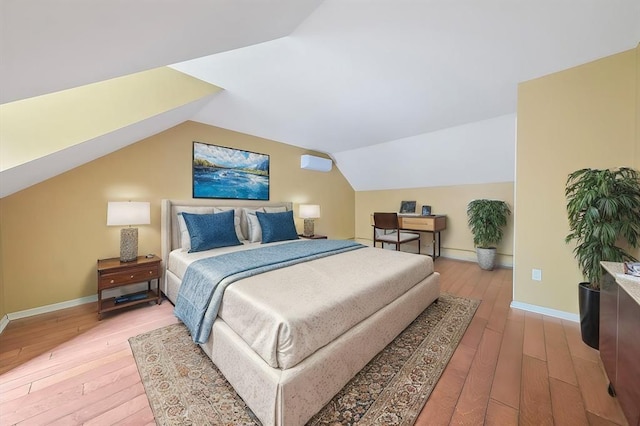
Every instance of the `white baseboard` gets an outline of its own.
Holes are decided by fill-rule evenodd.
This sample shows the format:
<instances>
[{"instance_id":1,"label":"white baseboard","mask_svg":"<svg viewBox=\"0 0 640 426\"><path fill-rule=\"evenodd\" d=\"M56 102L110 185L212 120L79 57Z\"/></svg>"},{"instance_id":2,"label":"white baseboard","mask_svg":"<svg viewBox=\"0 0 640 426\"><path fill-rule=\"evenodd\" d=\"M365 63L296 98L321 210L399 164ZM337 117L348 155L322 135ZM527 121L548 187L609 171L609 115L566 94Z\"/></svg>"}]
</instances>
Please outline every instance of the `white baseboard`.
<instances>
[{"instance_id":1,"label":"white baseboard","mask_svg":"<svg viewBox=\"0 0 640 426\"><path fill-rule=\"evenodd\" d=\"M525 303L515 301L511 301L510 307L530 312L541 314L574 322L579 322L580 318L578 314L575 314L553 309Z\"/></svg>"},{"instance_id":2,"label":"white baseboard","mask_svg":"<svg viewBox=\"0 0 640 426\"><path fill-rule=\"evenodd\" d=\"M452 249L444 247L441 247L441 257L456 260L468 262L477 263L477 257L475 251ZM503 255L499 254L497 259L496 266L509 269L513 269L513 257L509 255ZM354 238L355 241L365 245L372 246L373 244L371 239L361 238ZM421 252L426 255L431 253L431 246L428 246L426 252L423 245ZM384 248L395 249L394 245L390 244ZM380 248L380 245L376 246Z\"/></svg>"},{"instance_id":3,"label":"white baseboard","mask_svg":"<svg viewBox=\"0 0 640 426\"><path fill-rule=\"evenodd\" d=\"M468 262L477 263L477 256L475 251L463 250L458 249L454 249L442 247L442 257L445 258L464 261ZM496 266L509 269L513 268L513 256L509 255L498 254L496 261Z\"/></svg>"},{"instance_id":4,"label":"white baseboard","mask_svg":"<svg viewBox=\"0 0 640 426\"><path fill-rule=\"evenodd\" d=\"M88 303L97 302L97 294L95 295L89 296L63 302L58 303L25 310L6 314L6 321L7 323L12 320L29 317L45 313L52 312L63 309L77 306ZM141 291L147 288L147 283L139 283L127 286L104 290L103 293L103 298L115 297L133 292ZM4 317L0 322L0 333L6 326L6 324L3 325Z\"/></svg>"},{"instance_id":5,"label":"white baseboard","mask_svg":"<svg viewBox=\"0 0 640 426\"><path fill-rule=\"evenodd\" d=\"M7 314L8 320L13 320L56 311L63 309L97 301L97 295L93 295L85 297L68 301L58 303L25 310Z\"/></svg>"},{"instance_id":6,"label":"white baseboard","mask_svg":"<svg viewBox=\"0 0 640 426\"><path fill-rule=\"evenodd\" d=\"M4 315L0 320L0 334L4 330L9 323L9 320L7 315Z\"/></svg>"}]
</instances>

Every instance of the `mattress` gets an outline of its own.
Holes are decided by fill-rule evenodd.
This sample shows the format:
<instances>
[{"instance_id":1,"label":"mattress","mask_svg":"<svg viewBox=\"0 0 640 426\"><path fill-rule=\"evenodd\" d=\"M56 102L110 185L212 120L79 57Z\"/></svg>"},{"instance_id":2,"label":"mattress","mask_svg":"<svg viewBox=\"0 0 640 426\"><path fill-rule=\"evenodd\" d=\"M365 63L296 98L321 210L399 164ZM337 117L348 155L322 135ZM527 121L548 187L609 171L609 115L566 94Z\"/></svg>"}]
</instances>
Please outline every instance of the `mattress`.
<instances>
[{"instance_id":1,"label":"mattress","mask_svg":"<svg viewBox=\"0 0 640 426\"><path fill-rule=\"evenodd\" d=\"M271 367L285 369L291 368L359 323L391 303L434 272L432 258L399 252L366 247L355 250L283 268L240 280L227 288L218 316L257 354ZM169 258L169 270L181 278L189 263L197 259L218 253L260 247L259 242L210 253L205 252L188 254L175 250Z\"/></svg>"}]
</instances>

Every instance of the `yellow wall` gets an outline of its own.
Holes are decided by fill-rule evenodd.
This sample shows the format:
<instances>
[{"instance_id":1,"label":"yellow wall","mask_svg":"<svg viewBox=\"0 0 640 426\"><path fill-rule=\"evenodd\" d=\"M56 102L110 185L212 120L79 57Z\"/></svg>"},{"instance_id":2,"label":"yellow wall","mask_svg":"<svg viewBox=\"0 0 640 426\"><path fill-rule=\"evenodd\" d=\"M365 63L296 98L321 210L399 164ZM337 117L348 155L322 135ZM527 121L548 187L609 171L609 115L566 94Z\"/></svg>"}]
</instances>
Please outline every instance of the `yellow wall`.
<instances>
[{"instance_id":1,"label":"yellow wall","mask_svg":"<svg viewBox=\"0 0 640 426\"><path fill-rule=\"evenodd\" d=\"M635 50L636 66L636 97L635 120L635 137L634 159L633 164L635 168L640 170L640 42ZM640 260L640 247L638 247L631 252L635 258Z\"/></svg>"},{"instance_id":2,"label":"yellow wall","mask_svg":"<svg viewBox=\"0 0 640 426\"><path fill-rule=\"evenodd\" d=\"M220 88L167 67L162 67L146 71L58 92L0 105L0 170L5 170L100 136L219 92Z\"/></svg>"},{"instance_id":3,"label":"yellow wall","mask_svg":"<svg viewBox=\"0 0 640 426\"><path fill-rule=\"evenodd\" d=\"M96 294L96 277L95 266L97 258L118 257L120 227L106 227L106 202L130 200L150 201L152 206L151 225L139 227L139 253L160 253L160 199L165 198L191 199L192 190L191 173L192 142L197 141L270 154L270 200L320 204L322 217L316 221L316 231L337 238L354 238L354 191L336 167L329 173L300 170L300 155L310 151L283 144L193 122L187 122L53 178L2 199L0 203L0 223L3 251L1 260L4 280L4 310L9 313L90 296Z\"/></svg>"},{"instance_id":4,"label":"yellow wall","mask_svg":"<svg viewBox=\"0 0 640 426\"><path fill-rule=\"evenodd\" d=\"M5 306L4 283L3 253L2 245L2 229L0 226L0 321L7 313ZM1 212L2 199L0 199L0 214Z\"/></svg>"},{"instance_id":5,"label":"yellow wall","mask_svg":"<svg viewBox=\"0 0 640 426\"><path fill-rule=\"evenodd\" d=\"M564 191L567 174L581 168L606 168L620 166L638 167L638 107L636 98L638 80L637 63L638 48L531 81L519 84L517 133L514 300L520 302L577 314L577 285L582 277L572 253L573 244L565 244L564 239L568 232ZM531 268L542 269L542 282L531 281Z\"/></svg>"},{"instance_id":6,"label":"yellow wall","mask_svg":"<svg viewBox=\"0 0 640 426\"><path fill-rule=\"evenodd\" d=\"M396 190L360 191L356 193L356 238L372 240L372 231L370 219L371 215L374 211L384 211L391 212L398 211L402 200L416 200L418 213L423 204L431 205L433 214L445 214L447 218L447 229L441 233L442 256L474 261L476 257L472 234L468 228L466 210L468 202L474 199L485 198L505 200L513 211L513 200L514 188L512 182L501 183L418 188ZM498 249L498 264L512 266L513 229L513 214L509 219L503 240ZM430 243L430 234L423 234L422 243L423 247Z\"/></svg>"},{"instance_id":7,"label":"yellow wall","mask_svg":"<svg viewBox=\"0 0 640 426\"><path fill-rule=\"evenodd\" d=\"M636 89L635 130L636 132L634 164L635 168L640 170L640 42L635 50L636 64ZM640 261L640 246L633 253L634 257Z\"/></svg>"}]
</instances>

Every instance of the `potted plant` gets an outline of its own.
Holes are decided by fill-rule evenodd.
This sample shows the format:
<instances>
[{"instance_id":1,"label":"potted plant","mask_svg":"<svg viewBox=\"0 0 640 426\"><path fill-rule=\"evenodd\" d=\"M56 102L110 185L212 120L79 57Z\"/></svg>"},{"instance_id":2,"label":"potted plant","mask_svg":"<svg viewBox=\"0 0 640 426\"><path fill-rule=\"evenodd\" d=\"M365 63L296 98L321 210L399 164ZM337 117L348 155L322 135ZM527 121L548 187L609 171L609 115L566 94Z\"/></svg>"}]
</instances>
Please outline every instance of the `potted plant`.
<instances>
[{"instance_id":1,"label":"potted plant","mask_svg":"<svg viewBox=\"0 0 640 426\"><path fill-rule=\"evenodd\" d=\"M479 199L470 202L467 207L468 224L474 237L474 246L475 246L479 265L482 269L491 270L495 267L497 247L503 236L503 229L507 223L507 219L511 212L507 203L499 200Z\"/></svg>"},{"instance_id":2,"label":"potted plant","mask_svg":"<svg viewBox=\"0 0 640 426\"><path fill-rule=\"evenodd\" d=\"M565 194L567 201L567 211L570 231L565 239L566 243L576 240L576 246L573 251L586 282L579 283L579 304L582 339L589 346L599 349L600 283L603 273L600 262L605 261L619 262L636 260L631 255L617 245L626 243L631 247L637 247L640 240L640 173L636 170L625 167L612 169L582 169L569 174L566 185Z\"/></svg>"}]
</instances>

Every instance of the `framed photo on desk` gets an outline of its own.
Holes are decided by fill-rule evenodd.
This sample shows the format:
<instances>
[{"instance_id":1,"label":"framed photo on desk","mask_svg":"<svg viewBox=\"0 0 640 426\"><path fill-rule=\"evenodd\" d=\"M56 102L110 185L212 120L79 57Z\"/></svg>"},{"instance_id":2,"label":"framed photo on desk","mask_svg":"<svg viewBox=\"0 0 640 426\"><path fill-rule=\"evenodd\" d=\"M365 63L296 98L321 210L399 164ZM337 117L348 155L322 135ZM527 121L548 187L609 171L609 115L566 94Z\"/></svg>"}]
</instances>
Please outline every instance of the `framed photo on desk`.
<instances>
[{"instance_id":1,"label":"framed photo on desk","mask_svg":"<svg viewBox=\"0 0 640 426\"><path fill-rule=\"evenodd\" d=\"M402 201L401 204L400 211L398 212L403 213L415 213L416 209L416 201Z\"/></svg>"},{"instance_id":2,"label":"framed photo on desk","mask_svg":"<svg viewBox=\"0 0 640 426\"><path fill-rule=\"evenodd\" d=\"M422 206L422 211L421 215L424 216L430 216L431 214L431 206L425 205Z\"/></svg>"}]
</instances>

